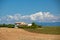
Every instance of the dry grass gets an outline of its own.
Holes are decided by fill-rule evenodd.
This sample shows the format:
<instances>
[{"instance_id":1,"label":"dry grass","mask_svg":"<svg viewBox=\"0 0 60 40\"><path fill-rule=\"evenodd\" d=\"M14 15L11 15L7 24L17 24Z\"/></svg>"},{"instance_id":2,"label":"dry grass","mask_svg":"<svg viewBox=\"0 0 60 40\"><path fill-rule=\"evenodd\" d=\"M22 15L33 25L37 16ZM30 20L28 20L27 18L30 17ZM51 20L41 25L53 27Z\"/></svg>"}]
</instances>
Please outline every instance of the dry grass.
<instances>
[{"instance_id":1,"label":"dry grass","mask_svg":"<svg viewBox=\"0 0 60 40\"><path fill-rule=\"evenodd\" d=\"M33 33L26 31L22 29L9 28L0 28L0 40L60 40L60 35L55 35L43 34Z\"/></svg>"}]
</instances>

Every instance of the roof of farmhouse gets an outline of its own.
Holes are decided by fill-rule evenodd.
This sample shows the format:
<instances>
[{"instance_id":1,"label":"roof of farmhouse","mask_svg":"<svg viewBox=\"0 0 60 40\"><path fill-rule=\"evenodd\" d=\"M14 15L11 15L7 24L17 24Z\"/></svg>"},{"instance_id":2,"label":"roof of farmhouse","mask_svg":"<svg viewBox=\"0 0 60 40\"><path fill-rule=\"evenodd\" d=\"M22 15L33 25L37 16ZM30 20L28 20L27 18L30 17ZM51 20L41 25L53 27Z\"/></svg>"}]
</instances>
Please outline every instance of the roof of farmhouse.
<instances>
[{"instance_id":1,"label":"roof of farmhouse","mask_svg":"<svg viewBox=\"0 0 60 40\"><path fill-rule=\"evenodd\" d=\"M17 22L14 24L26 24L28 23L22 22Z\"/></svg>"},{"instance_id":2,"label":"roof of farmhouse","mask_svg":"<svg viewBox=\"0 0 60 40\"><path fill-rule=\"evenodd\" d=\"M14 22L17 23L26 23L24 22Z\"/></svg>"}]
</instances>

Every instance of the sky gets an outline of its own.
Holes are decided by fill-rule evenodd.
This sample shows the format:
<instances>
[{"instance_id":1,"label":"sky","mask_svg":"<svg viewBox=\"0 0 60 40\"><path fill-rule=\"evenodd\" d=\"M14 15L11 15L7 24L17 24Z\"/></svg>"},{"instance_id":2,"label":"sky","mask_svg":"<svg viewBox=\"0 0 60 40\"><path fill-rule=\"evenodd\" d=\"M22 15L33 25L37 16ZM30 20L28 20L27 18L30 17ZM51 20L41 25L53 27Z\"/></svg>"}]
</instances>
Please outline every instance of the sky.
<instances>
[{"instance_id":1,"label":"sky","mask_svg":"<svg viewBox=\"0 0 60 40\"><path fill-rule=\"evenodd\" d=\"M0 0L0 23L8 23L21 22L25 22L29 23L34 21L37 22L37 21L40 22L60 22L60 3L59 5L60 1L58 0Z\"/></svg>"}]
</instances>

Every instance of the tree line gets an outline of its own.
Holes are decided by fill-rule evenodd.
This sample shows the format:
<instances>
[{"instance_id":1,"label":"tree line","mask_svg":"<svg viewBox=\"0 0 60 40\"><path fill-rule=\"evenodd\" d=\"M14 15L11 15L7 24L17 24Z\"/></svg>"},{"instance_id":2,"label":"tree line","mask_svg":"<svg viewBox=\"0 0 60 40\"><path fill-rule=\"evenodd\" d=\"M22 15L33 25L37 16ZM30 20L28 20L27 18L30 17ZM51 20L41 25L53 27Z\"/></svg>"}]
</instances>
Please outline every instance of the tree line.
<instances>
[{"instance_id":1,"label":"tree line","mask_svg":"<svg viewBox=\"0 0 60 40\"><path fill-rule=\"evenodd\" d=\"M0 27L5 27L10 28L14 28L15 25L13 24L7 24L3 23L5 24L0 24Z\"/></svg>"},{"instance_id":2,"label":"tree line","mask_svg":"<svg viewBox=\"0 0 60 40\"><path fill-rule=\"evenodd\" d=\"M24 25L26 26L22 25L23 26L16 26L19 28L33 28L33 29L37 28L41 28L43 26L39 25L38 25L35 23L33 21L31 26ZM15 27L15 24L0 24L0 28L1 27L13 28Z\"/></svg>"}]
</instances>

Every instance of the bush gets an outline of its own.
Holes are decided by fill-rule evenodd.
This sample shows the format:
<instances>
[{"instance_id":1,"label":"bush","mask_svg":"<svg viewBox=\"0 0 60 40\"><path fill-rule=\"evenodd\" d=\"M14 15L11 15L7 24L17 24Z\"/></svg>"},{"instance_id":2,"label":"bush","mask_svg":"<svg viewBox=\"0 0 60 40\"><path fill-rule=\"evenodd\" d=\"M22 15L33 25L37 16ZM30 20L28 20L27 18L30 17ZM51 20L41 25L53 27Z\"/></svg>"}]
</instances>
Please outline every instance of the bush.
<instances>
[{"instance_id":1,"label":"bush","mask_svg":"<svg viewBox=\"0 0 60 40\"><path fill-rule=\"evenodd\" d=\"M16 26L13 24L8 24L8 28L14 28Z\"/></svg>"},{"instance_id":2,"label":"bush","mask_svg":"<svg viewBox=\"0 0 60 40\"><path fill-rule=\"evenodd\" d=\"M27 28L27 26L25 25L21 25L16 27L20 28Z\"/></svg>"}]
</instances>

